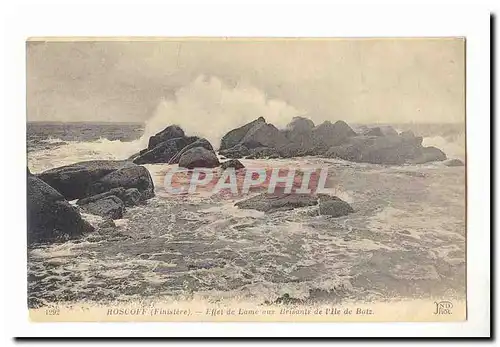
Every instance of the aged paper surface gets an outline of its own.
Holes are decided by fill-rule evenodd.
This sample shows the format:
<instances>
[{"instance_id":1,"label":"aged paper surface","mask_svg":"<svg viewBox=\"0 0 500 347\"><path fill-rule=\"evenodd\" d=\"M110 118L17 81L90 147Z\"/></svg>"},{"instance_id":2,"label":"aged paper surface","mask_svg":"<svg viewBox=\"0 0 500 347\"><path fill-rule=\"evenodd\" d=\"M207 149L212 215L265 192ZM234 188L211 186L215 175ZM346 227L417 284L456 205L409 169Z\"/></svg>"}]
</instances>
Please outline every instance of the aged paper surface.
<instances>
[{"instance_id":1,"label":"aged paper surface","mask_svg":"<svg viewBox=\"0 0 500 347\"><path fill-rule=\"evenodd\" d=\"M460 321L466 319L466 160L465 133L465 41L461 38L282 39L246 38L32 38L27 41L27 125L28 305L31 321L335 321Z\"/></svg>"}]
</instances>

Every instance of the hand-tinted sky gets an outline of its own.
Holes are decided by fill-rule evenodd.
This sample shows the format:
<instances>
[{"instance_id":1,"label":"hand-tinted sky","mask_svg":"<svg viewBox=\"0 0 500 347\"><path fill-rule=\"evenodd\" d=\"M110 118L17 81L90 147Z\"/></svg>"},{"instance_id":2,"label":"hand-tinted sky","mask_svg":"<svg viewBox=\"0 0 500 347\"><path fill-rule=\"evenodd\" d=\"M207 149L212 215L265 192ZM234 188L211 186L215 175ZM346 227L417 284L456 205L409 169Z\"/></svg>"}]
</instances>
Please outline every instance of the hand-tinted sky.
<instances>
[{"instance_id":1,"label":"hand-tinted sky","mask_svg":"<svg viewBox=\"0 0 500 347\"><path fill-rule=\"evenodd\" d=\"M210 124L210 118L224 112L224 117L241 117L240 113L259 112L265 107L270 107L272 114L285 116L299 114L308 116L316 121L344 119L348 122L460 122L464 120L464 41L460 39L353 39L331 40L238 40L229 40L50 42L30 41L27 45L28 120L91 121L147 121L167 105L169 112L184 112L175 117L205 117L204 121ZM196 104L196 110L189 114L192 104Z\"/></svg>"}]
</instances>

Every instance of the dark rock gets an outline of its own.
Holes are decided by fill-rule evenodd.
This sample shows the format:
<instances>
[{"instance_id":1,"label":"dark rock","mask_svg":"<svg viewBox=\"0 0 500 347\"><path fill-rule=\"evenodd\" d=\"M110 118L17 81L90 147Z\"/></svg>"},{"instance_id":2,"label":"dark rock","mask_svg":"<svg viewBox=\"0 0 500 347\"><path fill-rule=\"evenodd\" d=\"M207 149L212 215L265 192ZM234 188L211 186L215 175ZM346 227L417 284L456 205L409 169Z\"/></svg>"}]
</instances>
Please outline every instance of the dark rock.
<instances>
[{"instance_id":1,"label":"dark rock","mask_svg":"<svg viewBox=\"0 0 500 347\"><path fill-rule=\"evenodd\" d=\"M317 198L309 194L294 194L296 193L286 194L281 191L278 191L274 193L267 193L267 192L237 203L234 205L242 209L252 209L269 213L271 212L291 210L297 208L316 205L318 204Z\"/></svg>"},{"instance_id":2,"label":"dark rock","mask_svg":"<svg viewBox=\"0 0 500 347\"><path fill-rule=\"evenodd\" d=\"M145 152L138 157L132 161L136 164L143 164L164 163L168 163L180 150L198 140L200 138L193 136L195 137L181 137L168 140L160 143L155 147Z\"/></svg>"},{"instance_id":3,"label":"dark rock","mask_svg":"<svg viewBox=\"0 0 500 347\"><path fill-rule=\"evenodd\" d=\"M216 167L220 165L219 161L214 151L208 150L202 147L196 147L188 150L180 157L179 162L179 167L182 167L190 169L203 167L204 168L211 168Z\"/></svg>"},{"instance_id":4,"label":"dark rock","mask_svg":"<svg viewBox=\"0 0 500 347\"><path fill-rule=\"evenodd\" d=\"M311 120L303 117L294 117L291 122L287 125L286 134L287 139L292 143L292 146L289 146L287 150L283 148L280 152L283 151L284 157L296 156L291 154L294 153L300 154L304 149L311 148L314 143L312 135L313 130L315 125Z\"/></svg>"},{"instance_id":5,"label":"dark rock","mask_svg":"<svg viewBox=\"0 0 500 347\"><path fill-rule=\"evenodd\" d=\"M394 136L398 135L398 133L392 126L386 125L384 125L379 127L381 130L384 136Z\"/></svg>"},{"instance_id":6,"label":"dark rock","mask_svg":"<svg viewBox=\"0 0 500 347\"><path fill-rule=\"evenodd\" d=\"M246 134L241 141L241 144L250 149L260 147L270 147L275 148L286 145L289 141L284 134L277 129L274 125L265 123L259 123L250 129Z\"/></svg>"},{"instance_id":7,"label":"dark rock","mask_svg":"<svg viewBox=\"0 0 500 347\"><path fill-rule=\"evenodd\" d=\"M335 196L329 196L322 193L319 197L319 215L328 215L334 217L339 217L347 215L354 212L353 208L346 202Z\"/></svg>"},{"instance_id":8,"label":"dark rock","mask_svg":"<svg viewBox=\"0 0 500 347\"><path fill-rule=\"evenodd\" d=\"M254 127L255 125L263 123L265 124L265 120L263 117L259 117L259 118L251 122L246 124L243 126L232 130L222 137L220 146L219 150L223 150L231 148L235 146L240 143L250 129Z\"/></svg>"},{"instance_id":9,"label":"dark rock","mask_svg":"<svg viewBox=\"0 0 500 347\"><path fill-rule=\"evenodd\" d=\"M208 150L213 151L215 150L213 148L209 141L203 138L201 138L186 146L179 151L175 156L170 159L169 164L178 164L179 162L180 157L188 150L192 148L198 147L202 147Z\"/></svg>"},{"instance_id":10,"label":"dark rock","mask_svg":"<svg viewBox=\"0 0 500 347\"><path fill-rule=\"evenodd\" d=\"M384 136L384 135L380 127L369 128L364 134L366 136Z\"/></svg>"},{"instance_id":11,"label":"dark rock","mask_svg":"<svg viewBox=\"0 0 500 347\"><path fill-rule=\"evenodd\" d=\"M128 188L120 197L123 201L126 204L124 205L129 207L138 205L142 199L142 193L136 188Z\"/></svg>"},{"instance_id":12,"label":"dark rock","mask_svg":"<svg viewBox=\"0 0 500 347\"><path fill-rule=\"evenodd\" d=\"M357 162L361 162L361 149L357 146L350 143L340 145L331 147L326 153L325 156L331 158L339 158L345 160Z\"/></svg>"},{"instance_id":13,"label":"dark rock","mask_svg":"<svg viewBox=\"0 0 500 347\"><path fill-rule=\"evenodd\" d=\"M150 150L157 146L157 145L161 143L172 139L177 138L185 137L185 134L183 130L179 126L175 125L171 125L155 135L150 137L149 140L148 146L148 150Z\"/></svg>"},{"instance_id":14,"label":"dark rock","mask_svg":"<svg viewBox=\"0 0 500 347\"><path fill-rule=\"evenodd\" d=\"M137 188L141 194L141 200L145 200L154 196L154 185L152 179L148 170L142 166L135 165L123 168L110 173L98 180L89 187L89 191L94 195L109 191L114 188L118 188L122 187L126 189L133 188Z\"/></svg>"},{"instance_id":15,"label":"dark rock","mask_svg":"<svg viewBox=\"0 0 500 347\"><path fill-rule=\"evenodd\" d=\"M239 160L235 159L232 159L222 163L220 167L224 170L228 168L234 168L236 171L245 167Z\"/></svg>"},{"instance_id":16,"label":"dark rock","mask_svg":"<svg viewBox=\"0 0 500 347\"><path fill-rule=\"evenodd\" d=\"M342 144L350 137L357 135L352 128L343 121L338 121L333 124L329 121L325 121L313 129L313 133L312 135L315 143L320 144L324 144L330 147Z\"/></svg>"},{"instance_id":17,"label":"dark rock","mask_svg":"<svg viewBox=\"0 0 500 347\"><path fill-rule=\"evenodd\" d=\"M464 166L464 164L461 160L457 159L450 159L444 163L445 165L451 167Z\"/></svg>"},{"instance_id":18,"label":"dark rock","mask_svg":"<svg viewBox=\"0 0 500 347\"><path fill-rule=\"evenodd\" d=\"M447 159L446 154L442 151L435 147L431 146L429 147L424 147L420 149L420 152L418 156L414 159L410 161L410 163L415 164L421 164L429 162L438 161L443 161Z\"/></svg>"},{"instance_id":19,"label":"dark rock","mask_svg":"<svg viewBox=\"0 0 500 347\"><path fill-rule=\"evenodd\" d=\"M248 148L244 146L240 145L237 145L229 149L226 149L219 151L219 154L223 155L228 158L237 159L250 155L250 152Z\"/></svg>"},{"instance_id":20,"label":"dark rock","mask_svg":"<svg viewBox=\"0 0 500 347\"><path fill-rule=\"evenodd\" d=\"M71 200L88 196L88 192L89 188L95 181L108 174L119 169L136 165L128 161L100 160L81 162L44 171L36 176L41 179L62 194L67 200Z\"/></svg>"},{"instance_id":21,"label":"dark rock","mask_svg":"<svg viewBox=\"0 0 500 347\"><path fill-rule=\"evenodd\" d=\"M106 192L94 195L84 198L80 199L76 202L78 206L79 205L83 205L99 200L108 196L114 195L121 198L124 194L125 192L125 188L121 187L117 188L113 188L110 190Z\"/></svg>"},{"instance_id":22,"label":"dark rock","mask_svg":"<svg viewBox=\"0 0 500 347\"><path fill-rule=\"evenodd\" d=\"M110 195L98 200L89 203L84 205L80 205L83 211L91 214L100 216L104 217L108 217L112 219L122 219L125 207L123 201L114 195Z\"/></svg>"},{"instance_id":23,"label":"dark rock","mask_svg":"<svg viewBox=\"0 0 500 347\"><path fill-rule=\"evenodd\" d=\"M67 238L72 239L94 230L94 229L89 223L82 219L80 214L77 209L69 204L59 192L40 179L32 175L27 175L27 237L29 246L34 243L56 241L65 241Z\"/></svg>"},{"instance_id":24,"label":"dark rock","mask_svg":"<svg viewBox=\"0 0 500 347\"><path fill-rule=\"evenodd\" d=\"M315 126L313 121L307 118L303 117L294 117L291 122L287 125L287 131L292 132L294 132L298 134L311 132Z\"/></svg>"}]
</instances>

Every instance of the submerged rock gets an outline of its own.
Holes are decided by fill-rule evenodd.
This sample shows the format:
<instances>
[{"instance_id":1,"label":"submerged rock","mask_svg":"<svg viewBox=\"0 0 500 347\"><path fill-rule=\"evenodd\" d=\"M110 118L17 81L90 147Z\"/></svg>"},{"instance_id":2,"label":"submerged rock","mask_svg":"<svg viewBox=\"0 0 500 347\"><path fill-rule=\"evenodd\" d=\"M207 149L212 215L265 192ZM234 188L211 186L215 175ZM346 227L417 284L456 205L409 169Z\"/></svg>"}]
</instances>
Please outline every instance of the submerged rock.
<instances>
[{"instance_id":1,"label":"submerged rock","mask_svg":"<svg viewBox=\"0 0 500 347\"><path fill-rule=\"evenodd\" d=\"M179 167L182 167L190 169L197 168L211 168L216 167L220 165L219 161L214 151L208 150L202 147L195 147L187 151L180 157L179 162Z\"/></svg>"},{"instance_id":2,"label":"submerged rock","mask_svg":"<svg viewBox=\"0 0 500 347\"><path fill-rule=\"evenodd\" d=\"M297 194L293 193L287 194L282 192L270 193L266 192L243 201L238 202L234 205L242 209L252 209L269 213L279 211L294 210L292 209L316 205L318 204L317 198L309 194Z\"/></svg>"},{"instance_id":3,"label":"submerged rock","mask_svg":"<svg viewBox=\"0 0 500 347\"><path fill-rule=\"evenodd\" d=\"M69 204L60 193L39 178L29 174L27 178L27 234L28 244L43 242L63 241L81 236L94 230L92 226L82 218L77 209Z\"/></svg>"},{"instance_id":4,"label":"submerged rock","mask_svg":"<svg viewBox=\"0 0 500 347\"><path fill-rule=\"evenodd\" d=\"M339 217L347 215L354 212L354 209L346 202L335 196L330 196L321 194L319 201L319 215L328 215L334 217Z\"/></svg>"}]
</instances>

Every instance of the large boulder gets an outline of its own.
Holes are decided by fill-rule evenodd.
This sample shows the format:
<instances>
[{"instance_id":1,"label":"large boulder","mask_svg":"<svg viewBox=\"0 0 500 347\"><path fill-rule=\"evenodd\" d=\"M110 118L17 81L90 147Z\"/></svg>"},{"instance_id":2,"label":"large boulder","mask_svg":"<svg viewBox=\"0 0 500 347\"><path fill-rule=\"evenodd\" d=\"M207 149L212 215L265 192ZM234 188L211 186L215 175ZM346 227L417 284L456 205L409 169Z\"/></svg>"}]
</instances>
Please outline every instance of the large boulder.
<instances>
[{"instance_id":1,"label":"large boulder","mask_svg":"<svg viewBox=\"0 0 500 347\"><path fill-rule=\"evenodd\" d=\"M82 210L90 214L97 215L103 217L107 217L113 219L121 219L123 216L125 205L123 201L114 195L110 195L99 199L80 206Z\"/></svg>"},{"instance_id":2,"label":"large boulder","mask_svg":"<svg viewBox=\"0 0 500 347\"><path fill-rule=\"evenodd\" d=\"M230 131L222 137L220 146L219 150L223 150L231 148L235 146L240 143L250 129L252 129L255 125L267 123L263 117L259 117L259 118L238 128L234 129Z\"/></svg>"},{"instance_id":3,"label":"large boulder","mask_svg":"<svg viewBox=\"0 0 500 347\"><path fill-rule=\"evenodd\" d=\"M133 166L127 167L114 171L94 182L89 188L89 195L93 195L103 193L115 188L126 188L124 189L134 188L138 189L141 194L141 200L146 200L154 196L154 186L153 181L149 172L146 168L142 166L135 165Z\"/></svg>"},{"instance_id":4,"label":"large boulder","mask_svg":"<svg viewBox=\"0 0 500 347\"><path fill-rule=\"evenodd\" d=\"M185 137L185 133L184 133L183 129L176 125L171 125L166 128L160 132L149 138L148 149L149 150L153 149L155 147L159 144L166 141L176 138Z\"/></svg>"},{"instance_id":5,"label":"large boulder","mask_svg":"<svg viewBox=\"0 0 500 347\"><path fill-rule=\"evenodd\" d=\"M164 163L168 163L180 150L198 140L200 139L195 136L191 137L181 137L170 139L160 143L155 147L144 152L134 159L133 162L136 164L145 164Z\"/></svg>"},{"instance_id":6,"label":"large boulder","mask_svg":"<svg viewBox=\"0 0 500 347\"><path fill-rule=\"evenodd\" d=\"M421 164L429 162L439 161L443 161L447 159L446 154L442 151L435 147L431 146L429 147L425 147L421 148L418 155L413 159L409 161L410 163L415 164Z\"/></svg>"},{"instance_id":7,"label":"large boulder","mask_svg":"<svg viewBox=\"0 0 500 347\"><path fill-rule=\"evenodd\" d=\"M319 215L328 215L334 217L339 217L347 215L354 212L354 209L346 202L335 196L329 196L324 194L320 194L319 199Z\"/></svg>"},{"instance_id":8,"label":"large boulder","mask_svg":"<svg viewBox=\"0 0 500 347\"><path fill-rule=\"evenodd\" d=\"M81 162L48 170L36 175L41 179L62 194L68 200L72 200L88 196L90 186L97 180L110 173L119 169L136 165L128 161L104 160L89 161Z\"/></svg>"},{"instance_id":9,"label":"large boulder","mask_svg":"<svg viewBox=\"0 0 500 347\"><path fill-rule=\"evenodd\" d=\"M192 148L198 147L202 147L208 150L213 151L215 150L213 148L209 141L204 138L201 138L186 146L179 151L175 156L170 159L169 164L178 164L179 162L180 157L188 150Z\"/></svg>"},{"instance_id":10,"label":"large boulder","mask_svg":"<svg viewBox=\"0 0 500 347\"><path fill-rule=\"evenodd\" d=\"M245 157L249 155L250 155L250 150L246 147L242 145L237 145L233 147L228 149L221 150L220 149L219 154L224 156L227 158L237 159Z\"/></svg>"},{"instance_id":11,"label":"large boulder","mask_svg":"<svg viewBox=\"0 0 500 347\"><path fill-rule=\"evenodd\" d=\"M334 146L339 145L345 142L350 137L358 135L354 131L348 124L343 121L338 121L333 124L328 121L326 121L314 128L312 135L316 144L323 144L329 146Z\"/></svg>"},{"instance_id":12,"label":"large boulder","mask_svg":"<svg viewBox=\"0 0 500 347\"><path fill-rule=\"evenodd\" d=\"M61 241L78 237L95 230L89 223L82 219L80 214L77 209L69 204L60 193L39 178L29 174L27 178L27 234L28 244L43 242Z\"/></svg>"},{"instance_id":13,"label":"large boulder","mask_svg":"<svg viewBox=\"0 0 500 347\"><path fill-rule=\"evenodd\" d=\"M220 164L215 152L202 147L196 147L188 150L180 157L179 162L179 167L182 167L190 169L203 167L204 168L211 168L219 166Z\"/></svg>"},{"instance_id":14,"label":"large boulder","mask_svg":"<svg viewBox=\"0 0 500 347\"><path fill-rule=\"evenodd\" d=\"M285 135L277 129L274 125L265 123L260 123L251 128L243 138L241 141L241 144L250 149L260 147L269 147L276 148L288 144L289 142Z\"/></svg>"}]
</instances>

